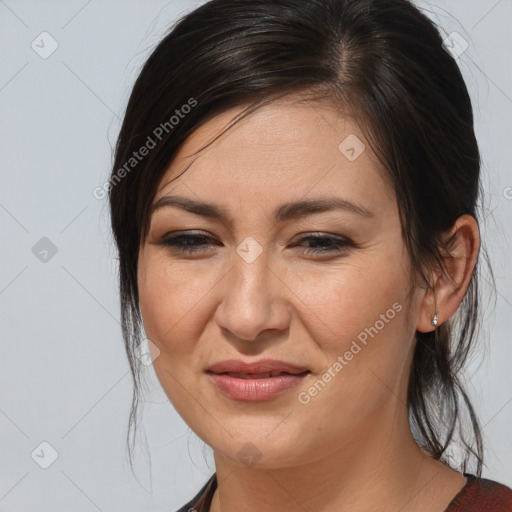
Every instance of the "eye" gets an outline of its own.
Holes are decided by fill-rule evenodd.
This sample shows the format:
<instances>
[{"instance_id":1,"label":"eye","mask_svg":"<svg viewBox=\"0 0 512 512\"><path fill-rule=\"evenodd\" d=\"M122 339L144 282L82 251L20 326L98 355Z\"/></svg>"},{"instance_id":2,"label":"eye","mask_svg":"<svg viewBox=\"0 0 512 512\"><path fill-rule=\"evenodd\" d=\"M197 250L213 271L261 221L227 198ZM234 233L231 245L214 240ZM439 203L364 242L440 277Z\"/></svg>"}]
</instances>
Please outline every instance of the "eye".
<instances>
[{"instance_id":1,"label":"eye","mask_svg":"<svg viewBox=\"0 0 512 512\"><path fill-rule=\"evenodd\" d=\"M220 245L214 238L203 233L196 233L188 232L186 233L181 233L173 235L166 235L159 243L159 245L163 245L170 248L174 252L189 254L196 254L208 251L212 245Z\"/></svg>"},{"instance_id":2,"label":"eye","mask_svg":"<svg viewBox=\"0 0 512 512\"><path fill-rule=\"evenodd\" d=\"M200 232L187 232L164 236L158 245L163 245L170 248L173 252L185 254L199 254L207 252L215 245L219 246L223 245L212 237ZM300 247L304 253L313 255L326 254L339 254L345 252L349 247L354 247L354 243L346 238L330 236L323 234L314 234L301 238L293 247Z\"/></svg>"},{"instance_id":3,"label":"eye","mask_svg":"<svg viewBox=\"0 0 512 512\"><path fill-rule=\"evenodd\" d=\"M346 238L330 236L319 234L309 235L300 239L298 244L295 246L303 247L303 251L307 254L338 254L346 251L349 247L354 247L354 243ZM310 245L305 247L301 245L304 241Z\"/></svg>"}]
</instances>

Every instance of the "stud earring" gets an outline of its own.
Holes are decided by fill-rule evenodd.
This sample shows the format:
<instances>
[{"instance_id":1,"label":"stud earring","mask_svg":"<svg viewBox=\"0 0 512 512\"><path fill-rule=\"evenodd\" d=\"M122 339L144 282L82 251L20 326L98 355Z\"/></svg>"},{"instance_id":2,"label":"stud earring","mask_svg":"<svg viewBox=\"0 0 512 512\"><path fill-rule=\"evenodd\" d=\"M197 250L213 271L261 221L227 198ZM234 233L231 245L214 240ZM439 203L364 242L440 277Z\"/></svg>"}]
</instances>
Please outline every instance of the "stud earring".
<instances>
[{"instance_id":1,"label":"stud earring","mask_svg":"<svg viewBox=\"0 0 512 512\"><path fill-rule=\"evenodd\" d=\"M438 316L436 312L431 322L434 327L437 326L438 322Z\"/></svg>"}]
</instances>

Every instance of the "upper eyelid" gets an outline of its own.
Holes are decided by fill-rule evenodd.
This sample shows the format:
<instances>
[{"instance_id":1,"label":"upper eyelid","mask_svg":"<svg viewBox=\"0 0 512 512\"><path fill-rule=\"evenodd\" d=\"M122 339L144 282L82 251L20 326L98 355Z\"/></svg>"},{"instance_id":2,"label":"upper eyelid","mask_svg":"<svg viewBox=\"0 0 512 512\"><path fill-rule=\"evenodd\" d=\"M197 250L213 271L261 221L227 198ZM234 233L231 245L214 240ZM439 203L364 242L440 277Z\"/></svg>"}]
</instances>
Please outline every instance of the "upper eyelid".
<instances>
[{"instance_id":1,"label":"upper eyelid","mask_svg":"<svg viewBox=\"0 0 512 512\"><path fill-rule=\"evenodd\" d=\"M212 238L216 238L215 236L207 232L190 230L183 230L181 231L175 231L164 234L162 238L174 236L200 236ZM313 231L309 232L301 232L294 236L315 237L319 237L330 238L328 237L347 239L347 237L343 235L320 231Z\"/></svg>"}]
</instances>

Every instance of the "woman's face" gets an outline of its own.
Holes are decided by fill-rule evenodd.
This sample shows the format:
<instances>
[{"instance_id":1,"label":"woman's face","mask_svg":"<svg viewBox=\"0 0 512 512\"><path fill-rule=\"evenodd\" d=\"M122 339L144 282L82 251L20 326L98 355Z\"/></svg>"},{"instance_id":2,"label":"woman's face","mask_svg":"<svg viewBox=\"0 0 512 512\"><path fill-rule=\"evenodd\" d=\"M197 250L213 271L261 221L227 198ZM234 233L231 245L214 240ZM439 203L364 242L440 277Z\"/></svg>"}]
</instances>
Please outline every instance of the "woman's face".
<instances>
[{"instance_id":1,"label":"woman's face","mask_svg":"<svg viewBox=\"0 0 512 512\"><path fill-rule=\"evenodd\" d=\"M257 110L195 156L190 156L212 139L241 108L221 114L198 129L185 143L162 180L156 193L149 234L141 246L138 275L140 302L147 337L155 347L154 369L167 395L187 424L213 449L239 464L280 467L309 462L338 449L348 451L406 414L406 387L416 323L422 303L419 289L410 296L410 262L404 245L394 191L357 125L324 103L302 102L290 97ZM248 368L213 366L228 360L250 363L273 359L274 365ZM271 370L284 371L280 377L260 375ZM191 163L184 175L174 178Z\"/></svg>"}]
</instances>

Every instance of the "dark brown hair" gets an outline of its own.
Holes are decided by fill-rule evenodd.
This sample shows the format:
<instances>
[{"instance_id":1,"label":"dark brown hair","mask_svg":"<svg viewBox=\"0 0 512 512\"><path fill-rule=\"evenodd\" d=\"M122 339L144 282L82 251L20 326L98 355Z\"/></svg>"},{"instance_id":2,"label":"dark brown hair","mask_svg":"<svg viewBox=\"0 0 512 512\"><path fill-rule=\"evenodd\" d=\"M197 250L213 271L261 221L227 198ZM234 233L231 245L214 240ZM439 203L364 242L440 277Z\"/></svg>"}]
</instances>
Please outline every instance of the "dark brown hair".
<instances>
[{"instance_id":1,"label":"dark brown hair","mask_svg":"<svg viewBox=\"0 0 512 512\"><path fill-rule=\"evenodd\" d=\"M109 190L112 229L119 253L120 291L123 334L135 385L128 432L128 446L133 426L137 426L136 411L140 396L140 363L134 352L142 337L137 285L137 265L140 245L147 233L150 209L158 184L182 144L199 126L217 114L235 106L247 107L247 113L267 102L294 92L328 100L334 105L351 112L384 165L395 190L404 235L414 271L414 281L428 286L428 271L442 262L443 246L438 238L464 213L476 218L480 189L480 156L474 132L471 100L456 61L444 48L441 35L432 21L406 0L211 0L182 18L151 53L133 88L118 139ZM458 314L431 332L417 334L408 390L408 403L411 427L418 442L436 459L445 461L446 449L458 435L466 450L464 466L474 457L477 475L481 474L483 450L478 421L459 377L475 338L479 311L477 266ZM132 168L125 165L142 146L149 146L150 138L154 145ZM469 414L469 434L460 419L464 408Z\"/></svg>"}]
</instances>

